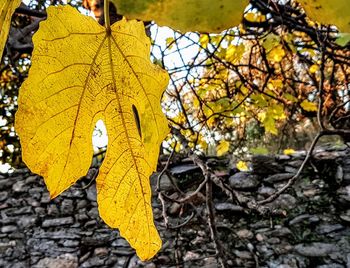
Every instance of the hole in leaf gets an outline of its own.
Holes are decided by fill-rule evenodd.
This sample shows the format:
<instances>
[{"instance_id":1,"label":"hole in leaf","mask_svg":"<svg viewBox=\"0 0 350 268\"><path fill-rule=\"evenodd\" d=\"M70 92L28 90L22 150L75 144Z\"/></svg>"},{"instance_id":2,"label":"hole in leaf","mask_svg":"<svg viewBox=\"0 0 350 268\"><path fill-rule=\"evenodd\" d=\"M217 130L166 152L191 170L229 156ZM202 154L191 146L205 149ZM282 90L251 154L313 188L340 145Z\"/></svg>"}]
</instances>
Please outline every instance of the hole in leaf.
<instances>
[{"instance_id":1,"label":"hole in leaf","mask_svg":"<svg viewBox=\"0 0 350 268\"><path fill-rule=\"evenodd\" d=\"M137 109L134 105L132 105L132 109L135 121L138 131L140 138L142 138L141 128L139 115Z\"/></svg>"},{"instance_id":2,"label":"hole in leaf","mask_svg":"<svg viewBox=\"0 0 350 268\"><path fill-rule=\"evenodd\" d=\"M102 162L104 158L108 142L108 138L106 126L102 120L98 120L96 123L93 133L92 138L93 149L94 151L93 166L99 166Z\"/></svg>"}]
</instances>

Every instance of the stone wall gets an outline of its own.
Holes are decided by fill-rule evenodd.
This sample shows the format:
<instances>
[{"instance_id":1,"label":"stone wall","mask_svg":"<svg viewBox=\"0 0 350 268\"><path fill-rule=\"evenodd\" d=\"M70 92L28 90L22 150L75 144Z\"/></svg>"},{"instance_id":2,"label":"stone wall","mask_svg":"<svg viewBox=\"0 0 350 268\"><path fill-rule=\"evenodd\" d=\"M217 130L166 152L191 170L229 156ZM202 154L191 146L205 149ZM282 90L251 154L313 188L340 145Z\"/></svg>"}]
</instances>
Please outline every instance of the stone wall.
<instances>
[{"instance_id":1,"label":"stone wall","mask_svg":"<svg viewBox=\"0 0 350 268\"><path fill-rule=\"evenodd\" d=\"M205 207L201 199L195 205L195 210L188 204L166 203L170 225L182 224L194 211L197 215L185 226L179 229L164 229L160 205L155 196L153 202L155 219L163 240L163 249L151 262L141 263L126 241L120 237L118 231L109 228L99 219L96 201L96 192L94 183L87 187L90 181L84 178L55 199L51 200L41 177L32 174L27 170L19 170L11 174L0 175L0 267L149 267L217 267L212 245L206 223ZM214 199L219 235L225 249L228 267L252 267L287 268L308 267L331 268L350 267L350 151L344 148L336 150L319 150L306 170L294 186L268 206L280 213L262 215L252 212L228 199L219 189L215 189ZM209 161L213 167L218 169L217 174L243 196L249 199L261 200L283 185L297 171L306 152L299 152L291 156L259 156L252 158L252 172L238 172L229 176L229 168L216 158ZM181 162L169 169L180 182L200 179L193 166ZM176 194L165 177L162 180L162 186L175 198Z\"/></svg>"}]
</instances>

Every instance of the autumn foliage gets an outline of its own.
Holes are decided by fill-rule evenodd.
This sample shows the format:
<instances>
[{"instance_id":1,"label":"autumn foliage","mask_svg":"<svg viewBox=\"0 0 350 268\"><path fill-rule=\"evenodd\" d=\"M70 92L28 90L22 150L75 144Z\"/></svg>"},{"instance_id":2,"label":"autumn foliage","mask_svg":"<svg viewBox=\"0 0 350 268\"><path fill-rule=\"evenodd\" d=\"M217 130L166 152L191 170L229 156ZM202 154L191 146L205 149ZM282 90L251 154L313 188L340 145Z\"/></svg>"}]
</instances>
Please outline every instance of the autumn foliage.
<instances>
[{"instance_id":1,"label":"autumn foliage","mask_svg":"<svg viewBox=\"0 0 350 268\"><path fill-rule=\"evenodd\" d=\"M198 1L126 1L112 0L118 13L127 16L111 25L108 9L102 26L92 18L81 14L70 6L49 7L45 13L29 9L19 10L25 18L18 16L22 29L36 23L36 27L26 28L29 36L36 31L38 20L32 18L38 16L43 20L31 43L23 49L9 40L1 68L0 84L4 92L9 92L24 80L19 93L16 129L21 141L23 161L31 170L43 176L53 199L87 173L93 157L92 141L91 137L96 123L100 119L104 121L108 134L107 151L96 180L100 215L107 224L118 229L136 250L139 257L144 260L152 258L161 247L161 241L153 221L149 176L156 170L159 151L162 141L165 151L172 151L220 156L245 149L253 153L265 153L269 145L279 143L279 150L283 149L283 140L291 136L304 122L312 122L324 134L339 134L346 141L348 137L349 97L349 50L350 14L347 0L326 1L322 0L274 2L260 0L244 1ZM17 96L2 94L3 119L1 147L2 153L9 149L7 142L10 136L14 136L12 113L16 110ZM11 17L21 1L4 0L0 7L0 54L5 44L10 27ZM162 41L152 32L152 47L143 27L151 25L133 19L154 22L174 28L167 30L168 37ZM32 64L28 75L13 85L16 66L23 68L18 72L26 75L28 62ZM242 170L249 168L241 161L236 166ZM17 43L25 42L19 33ZM305 16L304 7L310 17Z\"/></svg>"}]
</instances>

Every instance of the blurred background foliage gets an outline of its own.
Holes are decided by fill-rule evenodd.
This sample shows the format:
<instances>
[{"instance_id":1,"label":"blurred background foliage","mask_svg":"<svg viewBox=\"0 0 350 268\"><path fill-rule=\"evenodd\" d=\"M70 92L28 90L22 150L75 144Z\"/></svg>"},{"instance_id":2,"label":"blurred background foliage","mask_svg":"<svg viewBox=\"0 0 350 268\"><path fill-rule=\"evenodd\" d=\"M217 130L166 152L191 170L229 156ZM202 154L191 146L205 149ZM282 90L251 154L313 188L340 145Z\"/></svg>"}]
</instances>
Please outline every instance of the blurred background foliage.
<instances>
[{"instance_id":1,"label":"blurred background foliage","mask_svg":"<svg viewBox=\"0 0 350 268\"><path fill-rule=\"evenodd\" d=\"M335 26L323 25L309 19L299 4L294 1L275 1L251 0L245 11L240 25L217 34L197 33L193 32L181 33L165 27L159 27L151 22L144 23L152 41L151 60L167 70L171 79L162 101L163 110L167 116L172 130L163 145L164 152L170 152L174 149L179 152L189 148L200 154L221 156L231 152L237 155L277 153L287 148L304 149L320 129L349 129L350 123L349 104L350 52L348 42ZM1 107L0 124L1 137L0 142L0 161L16 167L21 166L20 147L13 125L19 87L28 74L32 49L31 36L36 30L38 20L45 18L45 7L49 5L67 4L60 0L42 1L31 0L14 13L9 39L0 66L0 103ZM88 14L83 5L97 14L102 4L97 0L84 0L84 4L80 1L67 1L82 12ZM343 136L339 139L335 138L326 140L334 142L348 141L349 137Z\"/></svg>"}]
</instances>

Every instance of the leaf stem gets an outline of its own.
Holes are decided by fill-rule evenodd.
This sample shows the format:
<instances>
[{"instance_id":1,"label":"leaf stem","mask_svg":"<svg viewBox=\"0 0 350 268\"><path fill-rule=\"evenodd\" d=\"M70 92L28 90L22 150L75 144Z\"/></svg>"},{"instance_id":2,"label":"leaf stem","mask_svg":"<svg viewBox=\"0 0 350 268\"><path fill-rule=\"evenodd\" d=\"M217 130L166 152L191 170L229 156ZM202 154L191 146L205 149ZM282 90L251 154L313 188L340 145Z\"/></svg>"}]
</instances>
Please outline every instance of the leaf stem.
<instances>
[{"instance_id":1,"label":"leaf stem","mask_svg":"<svg viewBox=\"0 0 350 268\"><path fill-rule=\"evenodd\" d=\"M108 33L109 31L110 33L110 24L109 9L109 0L104 0L104 15L105 27Z\"/></svg>"}]
</instances>

